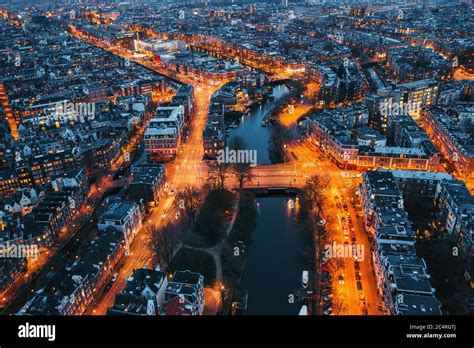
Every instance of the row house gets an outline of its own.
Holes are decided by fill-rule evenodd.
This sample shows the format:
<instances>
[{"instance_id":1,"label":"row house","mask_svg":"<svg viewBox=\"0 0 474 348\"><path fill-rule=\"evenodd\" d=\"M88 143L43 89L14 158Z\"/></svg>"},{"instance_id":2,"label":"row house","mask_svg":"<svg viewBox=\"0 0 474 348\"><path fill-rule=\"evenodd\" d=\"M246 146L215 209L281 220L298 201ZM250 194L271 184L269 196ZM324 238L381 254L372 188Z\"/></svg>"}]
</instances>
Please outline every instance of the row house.
<instances>
[{"instance_id":1,"label":"row house","mask_svg":"<svg viewBox=\"0 0 474 348\"><path fill-rule=\"evenodd\" d=\"M133 270L133 273L127 278L127 282L123 290L115 296L113 307L109 308L107 312L108 315L130 315L134 316L149 315L159 315L165 298L165 294L168 284L167 275L158 268L153 270L145 268Z\"/></svg>"},{"instance_id":2,"label":"row house","mask_svg":"<svg viewBox=\"0 0 474 348\"><path fill-rule=\"evenodd\" d=\"M163 192L163 188L165 184L165 175L164 166L160 164L140 164L132 167L132 180L128 187L129 199L138 202L144 201L147 212L152 207L156 206Z\"/></svg>"},{"instance_id":3,"label":"row house","mask_svg":"<svg viewBox=\"0 0 474 348\"><path fill-rule=\"evenodd\" d=\"M421 123L435 145L444 156L448 158L458 172L467 177L472 177L474 172L474 143L471 136L469 135L468 130L473 121L472 120L474 109L471 108L469 113L463 113L451 108L440 108L430 108L422 109L421 114Z\"/></svg>"},{"instance_id":4,"label":"row house","mask_svg":"<svg viewBox=\"0 0 474 348\"><path fill-rule=\"evenodd\" d=\"M430 283L425 260L416 256L415 243L415 234L403 205L403 196L391 171L371 171L363 173L363 181L360 187L361 197L364 214L364 220L367 230L370 234L369 240L371 241L372 259L378 291L382 299L384 310L388 313L394 315L441 315L441 305L435 296L435 290Z\"/></svg>"},{"instance_id":5,"label":"row house","mask_svg":"<svg viewBox=\"0 0 474 348\"><path fill-rule=\"evenodd\" d=\"M168 284L166 288L164 303L161 312L162 315L202 315L204 308L204 276L198 273L187 270L185 271L175 271L172 279Z\"/></svg>"},{"instance_id":6,"label":"row house","mask_svg":"<svg viewBox=\"0 0 474 348\"><path fill-rule=\"evenodd\" d=\"M463 256L470 257L473 255L474 223L474 198L471 194L463 181L452 179L450 180L446 179L439 182L438 183L434 199L435 206L440 209L440 218L445 221L446 230L449 235L453 236Z\"/></svg>"},{"instance_id":7,"label":"row house","mask_svg":"<svg viewBox=\"0 0 474 348\"><path fill-rule=\"evenodd\" d=\"M162 162L172 160L176 156L178 148L182 139L185 124L184 121L184 107L182 105L174 107L158 107L153 118L149 122L146 130L144 136L145 151L146 151L149 162Z\"/></svg>"},{"instance_id":8,"label":"row house","mask_svg":"<svg viewBox=\"0 0 474 348\"><path fill-rule=\"evenodd\" d=\"M125 244L123 238L123 234L113 229L108 229L98 235L98 237L91 242L84 255L78 255L76 260L71 264L54 271L46 284L42 287L42 291L37 291L23 306L17 314L20 315L82 315L93 301L97 289L101 287L110 275L120 259L125 254Z\"/></svg>"},{"instance_id":9,"label":"row house","mask_svg":"<svg viewBox=\"0 0 474 348\"><path fill-rule=\"evenodd\" d=\"M107 210L101 215L98 225L99 231L105 231L110 227L122 233L126 245L129 246L142 227L142 221L144 217L144 214L140 206L136 203L132 201L123 201L113 202Z\"/></svg>"}]
</instances>

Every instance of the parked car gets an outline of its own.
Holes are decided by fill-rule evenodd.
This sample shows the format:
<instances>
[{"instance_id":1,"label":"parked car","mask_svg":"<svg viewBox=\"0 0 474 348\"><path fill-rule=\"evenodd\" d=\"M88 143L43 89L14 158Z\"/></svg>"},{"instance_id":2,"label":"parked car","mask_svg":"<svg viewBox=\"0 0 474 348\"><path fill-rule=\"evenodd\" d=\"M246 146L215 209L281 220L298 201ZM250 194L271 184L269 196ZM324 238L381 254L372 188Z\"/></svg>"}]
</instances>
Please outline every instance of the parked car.
<instances>
[{"instance_id":1,"label":"parked car","mask_svg":"<svg viewBox=\"0 0 474 348\"><path fill-rule=\"evenodd\" d=\"M329 302L324 303L323 308L326 309L331 308L332 306L332 302L329 301Z\"/></svg>"},{"instance_id":2,"label":"parked car","mask_svg":"<svg viewBox=\"0 0 474 348\"><path fill-rule=\"evenodd\" d=\"M359 281L357 281L357 288L360 292L361 291L363 290L362 285L363 284Z\"/></svg>"},{"instance_id":3,"label":"parked car","mask_svg":"<svg viewBox=\"0 0 474 348\"><path fill-rule=\"evenodd\" d=\"M358 261L355 261L354 263L354 267L356 270L360 270L360 266Z\"/></svg>"}]
</instances>

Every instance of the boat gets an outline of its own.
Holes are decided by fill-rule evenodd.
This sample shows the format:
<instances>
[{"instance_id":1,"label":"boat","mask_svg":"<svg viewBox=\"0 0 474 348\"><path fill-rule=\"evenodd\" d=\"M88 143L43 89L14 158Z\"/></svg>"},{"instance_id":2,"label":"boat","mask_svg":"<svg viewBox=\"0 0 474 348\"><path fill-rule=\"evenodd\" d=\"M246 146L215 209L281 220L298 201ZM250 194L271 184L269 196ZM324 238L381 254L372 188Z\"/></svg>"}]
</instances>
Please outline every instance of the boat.
<instances>
[{"instance_id":1,"label":"boat","mask_svg":"<svg viewBox=\"0 0 474 348\"><path fill-rule=\"evenodd\" d=\"M308 314L308 307L305 305L303 305L300 310L298 315L305 316L309 315Z\"/></svg>"},{"instance_id":2,"label":"boat","mask_svg":"<svg viewBox=\"0 0 474 348\"><path fill-rule=\"evenodd\" d=\"M247 291L243 290L237 289L234 294L234 298L231 307L232 305L232 313L233 315L240 314L246 311L247 309L248 299L248 295Z\"/></svg>"},{"instance_id":3,"label":"boat","mask_svg":"<svg viewBox=\"0 0 474 348\"><path fill-rule=\"evenodd\" d=\"M309 272L305 270L302 273L302 284L303 288L305 288L306 289L308 285L309 281Z\"/></svg>"}]
</instances>

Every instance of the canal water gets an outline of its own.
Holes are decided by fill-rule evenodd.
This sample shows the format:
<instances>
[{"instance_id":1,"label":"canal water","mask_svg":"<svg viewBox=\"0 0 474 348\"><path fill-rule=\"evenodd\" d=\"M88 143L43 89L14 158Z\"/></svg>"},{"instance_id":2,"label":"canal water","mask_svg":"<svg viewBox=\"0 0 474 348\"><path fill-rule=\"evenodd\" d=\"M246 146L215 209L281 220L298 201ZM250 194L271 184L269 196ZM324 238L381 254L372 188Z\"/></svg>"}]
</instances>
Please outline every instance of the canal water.
<instances>
[{"instance_id":1,"label":"canal water","mask_svg":"<svg viewBox=\"0 0 474 348\"><path fill-rule=\"evenodd\" d=\"M297 315L300 309L296 297L294 303L290 303L290 294L294 294L297 289L301 287L302 270L307 269L307 261L303 253L305 239L297 225L295 209L291 207L290 199L294 201L295 197L269 196L265 197L257 197L258 208L256 229L252 232L252 242L247 252L244 270L240 285L248 294L248 307L244 315Z\"/></svg>"},{"instance_id":2,"label":"canal water","mask_svg":"<svg viewBox=\"0 0 474 348\"><path fill-rule=\"evenodd\" d=\"M268 144L270 137L270 133L271 125L264 127L261 126L261 121L269 110L273 107L275 102L289 92L288 87L284 84L274 85L271 95L275 98L272 100L268 97L265 102L259 105L254 106L248 115L242 115L238 128L230 129L228 141L234 136L240 136L245 142L249 150L257 150L257 164L270 164L271 162L268 149Z\"/></svg>"}]
</instances>

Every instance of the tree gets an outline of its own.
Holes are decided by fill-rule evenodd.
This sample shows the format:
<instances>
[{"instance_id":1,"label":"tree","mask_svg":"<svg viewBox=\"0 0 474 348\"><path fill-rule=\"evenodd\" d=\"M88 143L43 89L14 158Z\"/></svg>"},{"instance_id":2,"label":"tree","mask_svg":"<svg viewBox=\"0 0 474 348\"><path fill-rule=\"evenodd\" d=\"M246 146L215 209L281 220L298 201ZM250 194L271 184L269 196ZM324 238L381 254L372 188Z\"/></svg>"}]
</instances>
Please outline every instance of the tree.
<instances>
[{"instance_id":1,"label":"tree","mask_svg":"<svg viewBox=\"0 0 474 348\"><path fill-rule=\"evenodd\" d=\"M183 231L182 226L174 223L169 224L160 228L156 226L150 226L148 229L148 233L149 237L148 242L149 245L156 254L157 259L159 263L165 263L166 265L170 265L173 258L175 249L182 240L183 236Z\"/></svg>"},{"instance_id":2,"label":"tree","mask_svg":"<svg viewBox=\"0 0 474 348\"><path fill-rule=\"evenodd\" d=\"M338 271L344 268L345 264L343 259L341 258L332 258L331 263L331 273L333 276L334 277L337 275Z\"/></svg>"},{"instance_id":3,"label":"tree","mask_svg":"<svg viewBox=\"0 0 474 348\"><path fill-rule=\"evenodd\" d=\"M229 164L224 162L219 162L221 163L217 163L210 168L209 173L209 179L212 183L213 188L224 189L225 189L225 180L227 179L229 170L230 169Z\"/></svg>"},{"instance_id":4,"label":"tree","mask_svg":"<svg viewBox=\"0 0 474 348\"><path fill-rule=\"evenodd\" d=\"M330 181L329 177L316 174L312 176L307 180L306 184L303 188L303 193L309 205L311 211L317 216L318 222L322 220L323 214L324 209L326 204L326 198L327 192L330 186Z\"/></svg>"},{"instance_id":5,"label":"tree","mask_svg":"<svg viewBox=\"0 0 474 348\"><path fill-rule=\"evenodd\" d=\"M242 161L239 161L239 158L236 158L236 162L232 164L232 170L237 179L239 184L239 188L242 189L245 183L246 182L251 181L252 177L251 167L251 163ZM235 151L236 154L242 153L248 150L247 146L243 139L239 136L235 136L231 139L229 149Z\"/></svg>"},{"instance_id":6,"label":"tree","mask_svg":"<svg viewBox=\"0 0 474 348\"><path fill-rule=\"evenodd\" d=\"M202 195L202 191L196 188L188 187L180 191L179 191L176 197L178 201L178 207L182 210L187 222L187 226L193 230L194 230L195 225L197 217L197 213L199 209Z\"/></svg>"},{"instance_id":7,"label":"tree","mask_svg":"<svg viewBox=\"0 0 474 348\"><path fill-rule=\"evenodd\" d=\"M340 292L336 292L338 293L335 293L332 299L332 312L336 315L338 315L344 312L347 308L345 300L345 298Z\"/></svg>"},{"instance_id":8,"label":"tree","mask_svg":"<svg viewBox=\"0 0 474 348\"><path fill-rule=\"evenodd\" d=\"M253 176L251 170L252 169L249 163L238 163L234 164L233 169L235 175L239 183L239 187L241 190L246 182L250 182Z\"/></svg>"}]
</instances>

